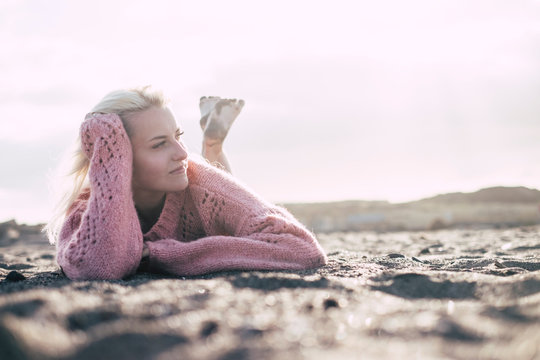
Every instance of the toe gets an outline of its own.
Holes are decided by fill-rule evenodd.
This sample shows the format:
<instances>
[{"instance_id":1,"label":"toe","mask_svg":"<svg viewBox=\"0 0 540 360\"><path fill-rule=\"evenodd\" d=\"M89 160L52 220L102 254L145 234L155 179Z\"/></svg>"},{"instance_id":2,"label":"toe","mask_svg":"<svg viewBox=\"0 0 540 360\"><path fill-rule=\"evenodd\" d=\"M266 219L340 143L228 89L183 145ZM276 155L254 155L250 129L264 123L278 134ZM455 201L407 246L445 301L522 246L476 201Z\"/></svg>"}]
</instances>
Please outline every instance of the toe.
<instances>
[{"instance_id":1,"label":"toe","mask_svg":"<svg viewBox=\"0 0 540 360\"><path fill-rule=\"evenodd\" d=\"M208 113L207 115L206 115L202 117L201 116L200 122L200 126L203 131L205 130L207 123L209 115Z\"/></svg>"},{"instance_id":2,"label":"toe","mask_svg":"<svg viewBox=\"0 0 540 360\"><path fill-rule=\"evenodd\" d=\"M216 103L215 108L214 108L218 115L221 111L221 109L225 104L226 106L226 102L224 100L220 100L220 101Z\"/></svg>"}]
</instances>

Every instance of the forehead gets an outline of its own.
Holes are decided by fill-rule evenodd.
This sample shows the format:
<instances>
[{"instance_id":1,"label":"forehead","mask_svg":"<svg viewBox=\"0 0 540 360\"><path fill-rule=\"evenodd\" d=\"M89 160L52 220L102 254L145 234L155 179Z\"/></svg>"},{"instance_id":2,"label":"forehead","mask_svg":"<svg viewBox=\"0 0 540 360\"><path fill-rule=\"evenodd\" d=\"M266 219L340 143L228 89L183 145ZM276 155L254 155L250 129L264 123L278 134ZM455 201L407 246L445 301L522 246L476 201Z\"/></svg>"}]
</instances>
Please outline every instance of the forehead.
<instances>
[{"instance_id":1,"label":"forehead","mask_svg":"<svg viewBox=\"0 0 540 360\"><path fill-rule=\"evenodd\" d=\"M141 140L150 139L156 136L169 135L175 132L178 126L177 125L174 116L169 108L152 107L148 109L134 114L129 118L128 122L132 135L133 139Z\"/></svg>"}]
</instances>

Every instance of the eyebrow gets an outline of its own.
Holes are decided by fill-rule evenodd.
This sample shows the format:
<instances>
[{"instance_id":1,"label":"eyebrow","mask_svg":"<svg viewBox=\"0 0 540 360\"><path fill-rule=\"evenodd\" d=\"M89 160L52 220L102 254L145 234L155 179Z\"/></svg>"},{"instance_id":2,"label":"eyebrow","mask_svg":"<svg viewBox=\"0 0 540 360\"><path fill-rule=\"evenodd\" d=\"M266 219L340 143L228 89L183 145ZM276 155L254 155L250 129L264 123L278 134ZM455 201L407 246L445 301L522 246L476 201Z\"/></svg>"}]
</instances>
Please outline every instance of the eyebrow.
<instances>
[{"instance_id":1,"label":"eyebrow","mask_svg":"<svg viewBox=\"0 0 540 360\"><path fill-rule=\"evenodd\" d=\"M161 136L157 136L152 138L149 140L147 141L151 142L155 140L162 139L162 138L166 138L168 136L162 135Z\"/></svg>"},{"instance_id":2,"label":"eyebrow","mask_svg":"<svg viewBox=\"0 0 540 360\"><path fill-rule=\"evenodd\" d=\"M147 141L150 142L161 139L166 139L167 137L167 135L159 135L154 137ZM182 132L180 128L178 128L175 130L175 134L180 132L180 133Z\"/></svg>"}]
</instances>

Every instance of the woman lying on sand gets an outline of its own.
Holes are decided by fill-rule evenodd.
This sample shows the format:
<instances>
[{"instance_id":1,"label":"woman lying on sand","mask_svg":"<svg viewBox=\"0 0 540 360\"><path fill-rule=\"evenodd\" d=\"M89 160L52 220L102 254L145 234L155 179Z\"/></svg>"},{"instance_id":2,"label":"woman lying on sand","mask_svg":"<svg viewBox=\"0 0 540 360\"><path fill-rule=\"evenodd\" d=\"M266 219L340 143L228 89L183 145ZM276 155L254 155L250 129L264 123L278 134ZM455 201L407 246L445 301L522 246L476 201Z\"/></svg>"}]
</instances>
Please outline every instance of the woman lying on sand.
<instances>
[{"instance_id":1,"label":"woman lying on sand","mask_svg":"<svg viewBox=\"0 0 540 360\"><path fill-rule=\"evenodd\" d=\"M146 87L134 89L114 91L103 98L86 117L80 128L80 141L73 168L75 181L58 213L47 226L50 240L57 244L57 262L70 279L119 279L133 274L138 270L181 275L197 275L224 270L297 270L315 268L326 264L327 258L315 237L287 211L263 200L229 174L230 167L222 147L229 129L242 108L244 102L216 97L200 98L201 126L204 132L203 155L207 161L198 160L188 154L175 119L162 94ZM226 171L208 163L220 163Z\"/></svg>"}]
</instances>

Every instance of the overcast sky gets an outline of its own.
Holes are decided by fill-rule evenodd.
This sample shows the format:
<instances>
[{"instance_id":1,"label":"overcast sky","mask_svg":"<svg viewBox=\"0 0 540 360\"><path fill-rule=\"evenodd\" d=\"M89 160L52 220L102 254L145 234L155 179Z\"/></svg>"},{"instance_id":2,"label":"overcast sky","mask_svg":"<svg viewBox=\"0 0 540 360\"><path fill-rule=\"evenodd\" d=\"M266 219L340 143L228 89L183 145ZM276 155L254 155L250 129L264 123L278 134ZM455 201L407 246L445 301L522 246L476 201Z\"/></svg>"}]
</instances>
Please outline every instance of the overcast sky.
<instances>
[{"instance_id":1,"label":"overcast sky","mask_svg":"<svg viewBox=\"0 0 540 360\"><path fill-rule=\"evenodd\" d=\"M50 207L46 176L56 165L63 151L75 138L84 115L109 91L123 87L151 84L164 90L172 100L172 107L190 150L200 152L199 97L203 95L242 98L247 102L225 144L236 176L270 201L280 202L358 199L401 202L446 192L469 191L496 185L540 187L540 0L479 0L279 1L134 1L4 0L0 1L0 170L0 221L15 217L20 222L46 221Z\"/></svg>"}]
</instances>

